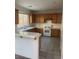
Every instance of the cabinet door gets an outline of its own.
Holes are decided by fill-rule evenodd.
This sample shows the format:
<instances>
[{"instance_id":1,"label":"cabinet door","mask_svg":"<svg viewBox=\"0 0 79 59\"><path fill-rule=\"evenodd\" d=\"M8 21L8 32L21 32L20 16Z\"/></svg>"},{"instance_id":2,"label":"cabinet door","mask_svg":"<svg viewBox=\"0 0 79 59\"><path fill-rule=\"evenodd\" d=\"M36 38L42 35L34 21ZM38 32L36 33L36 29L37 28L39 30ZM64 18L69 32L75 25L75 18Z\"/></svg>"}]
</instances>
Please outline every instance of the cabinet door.
<instances>
[{"instance_id":1,"label":"cabinet door","mask_svg":"<svg viewBox=\"0 0 79 59\"><path fill-rule=\"evenodd\" d=\"M57 14L52 14L52 23L61 23L62 19L62 14L60 13L55 13Z\"/></svg>"},{"instance_id":2,"label":"cabinet door","mask_svg":"<svg viewBox=\"0 0 79 59\"><path fill-rule=\"evenodd\" d=\"M62 19L62 14L58 14L57 17L57 23L61 23Z\"/></svg>"},{"instance_id":3,"label":"cabinet door","mask_svg":"<svg viewBox=\"0 0 79 59\"><path fill-rule=\"evenodd\" d=\"M35 23L39 23L40 21L40 16L39 15L35 15Z\"/></svg>"},{"instance_id":4,"label":"cabinet door","mask_svg":"<svg viewBox=\"0 0 79 59\"><path fill-rule=\"evenodd\" d=\"M40 20L39 18L39 23L44 23L44 16L42 15L39 16Z\"/></svg>"},{"instance_id":5,"label":"cabinet door","mask_svg":"<svg viewBox=\"0 0 79 59\"><path fill-rule=\"evenodd\" d=\"M39 15L35 15L35 23L44 23L44 16L42 15L37 14Z\"/></svg>"},{"instance_id":6,"label":"cabinet door","mask_svg":"<svg viewBox=\"0 0 79 59\"><path fill-rule=\"evenodd\" d=\"M55 37L60 37L61 33L60 35L60 29L52 29L52 36Z\"/></svg>"},{"instance_id":7,"label":"cabinet door","mask_svg":"<svg viewBox=\"0 0 79 59\"><path fill-rule=\"evenodd\" d=\"M44 22L46 22L50 20L52 21L52 15L50 14L46 14L44 17Z\"/></svg>"},{"instance_id":8,"label":"cabinet door","mask_svg":"<svg viewBox=\"0 0 79 59\"><path fill-rule=\"evenodd\" d=\"M54 14L52 16L52 23L57 23L57 16L58 15Z\"/></svg>"},{"instance_id":9,"label":"cabinet door","mask_svg":"<svg viewBox=\"0 0 79 59\"><path fill-rule=\"evenodd\" d=\"M15 9L15 24L19 24L19 20L18 11L19 10Z\"/></svg>"}]
</instances>

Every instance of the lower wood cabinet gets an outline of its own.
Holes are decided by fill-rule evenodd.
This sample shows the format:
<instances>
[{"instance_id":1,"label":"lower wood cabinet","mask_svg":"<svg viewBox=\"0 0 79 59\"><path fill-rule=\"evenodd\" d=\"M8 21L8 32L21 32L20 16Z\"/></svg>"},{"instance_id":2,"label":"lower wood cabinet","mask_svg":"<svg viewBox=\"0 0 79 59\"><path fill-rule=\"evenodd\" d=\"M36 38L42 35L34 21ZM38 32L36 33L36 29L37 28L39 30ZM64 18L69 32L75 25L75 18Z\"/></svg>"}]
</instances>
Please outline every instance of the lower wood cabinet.
<instances>
[{"instance_id":1,"label":"lower wood cabinet","mask_svg":"<svg viewBox=\"0 0 79 59\"><path fill-rule=\"evenodd\" d=\"M51 29L51 36L53 37L60 38L61 33L60 29ZM43 36L43 29L41 28L35 28L28 30L28 32L32 32L41 33Z\"/></svg>"},{"instance_id":2,"label":"lower wood cabinet","mask_svg":"<svg viewBox=\"0 0 79 59\"><path fill-rule=\"evenodd\" d=\"M43 29L41 28L34 28L26 31L32 32L35 32L43 34Z\"/></svg>"},{"instance_id":3,"label":"lower wood cabinet","mask_svg":"<svg viewBox=\"0 0 79 59\"><path fill-rule=\"evenodd\" d=\"M26 30L29 32L36 32L36 28L32 28L34 29Z\"/></svg>"},{"instance_id":4,"label":"lower wood cabinet","mask_svg":"<svg viewBox=\"0 0 79 59\"><path fill-rule=\"evenodd\" d=\"M51 32L52 30L51 36L54 37L60 37L61 34L60 29L52 29Z\"/></svg>"}]
</instances>

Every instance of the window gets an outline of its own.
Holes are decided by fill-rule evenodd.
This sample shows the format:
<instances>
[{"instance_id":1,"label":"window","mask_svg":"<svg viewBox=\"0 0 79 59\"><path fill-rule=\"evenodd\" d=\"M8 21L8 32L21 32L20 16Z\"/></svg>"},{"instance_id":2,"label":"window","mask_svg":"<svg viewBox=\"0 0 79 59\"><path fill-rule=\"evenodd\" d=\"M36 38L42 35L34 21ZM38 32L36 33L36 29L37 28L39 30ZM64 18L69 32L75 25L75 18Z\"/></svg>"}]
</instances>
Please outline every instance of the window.
<instances>
[{"instance_id":1,"label":"window","mask_svg":"<svg viewBox=\"0 0 79 59\"><path fill-rule=\"evenodd\" d=\"M29 15L27 14L20 14L19 12L19 24L26 25L30 24L29 23Z\"/></svg>"}]
</instances>

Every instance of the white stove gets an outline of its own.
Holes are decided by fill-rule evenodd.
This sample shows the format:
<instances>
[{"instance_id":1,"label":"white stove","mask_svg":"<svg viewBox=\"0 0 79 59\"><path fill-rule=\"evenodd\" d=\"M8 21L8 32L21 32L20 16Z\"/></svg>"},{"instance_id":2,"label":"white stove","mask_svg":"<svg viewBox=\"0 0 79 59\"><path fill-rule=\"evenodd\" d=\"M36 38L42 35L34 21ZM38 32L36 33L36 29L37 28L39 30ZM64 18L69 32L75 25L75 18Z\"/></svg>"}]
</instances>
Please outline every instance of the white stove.
<instances>
[{"instance_id":1,"label":"white stove","mask_svg":"<svg viewBox=\"0 0 79 59\"><path fill-rule=\"evenodd\" d=\"M51 36L51 30L52 26L51 23L46 23L43 28L44 28L43 31L43 35L46 36Z\"/></svg>"}]
</instances>

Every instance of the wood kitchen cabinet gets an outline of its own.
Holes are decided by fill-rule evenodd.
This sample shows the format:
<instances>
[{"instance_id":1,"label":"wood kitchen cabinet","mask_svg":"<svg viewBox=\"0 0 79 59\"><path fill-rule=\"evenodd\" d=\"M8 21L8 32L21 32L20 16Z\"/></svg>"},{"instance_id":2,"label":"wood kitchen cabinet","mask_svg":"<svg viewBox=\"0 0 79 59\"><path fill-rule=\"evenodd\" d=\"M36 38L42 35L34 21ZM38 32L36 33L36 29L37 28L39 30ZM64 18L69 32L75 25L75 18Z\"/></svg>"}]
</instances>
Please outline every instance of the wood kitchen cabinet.
<instances>
[{"instance_id":1,"label":"wood kitchen cabinet","mask_svg":"<svg viewBox=\"0 0 79 59\"><path fill-rule=\"evenodd\" d=\"M35 15L35 23L40 23L40 16L39 15Z\"/></svg>"},{"instance_id":2,"label":"wood kitchen cabinet","mask_svg":"<svg viewBox=\"0 0 79 59\"><path fill-rule=\"evenodd\" d=\"M18 13L19 13L17 9L15 9L15 24L19 24L19 17Z\"/></svg>"},{"instance_id":3,"label":"wood kitchen cabinet","mask_svg":"<svg viewBox=\"0 0 79 59\"><path fill-rule=\"evenodd\" d=\"M40 15L39 18L40 16L39 23L44 23L44 15Z\"/></svg>"},{"instance_id":4,"label":"wood kitchen cabinet","mask_svg":"<svg viewBox=\"0 0 79 59\"><path fill-rule=\"evenodd\" d=\"M54 23L61 23L62 19L62 13L56 13L52 14L35 14L33 15L34 17L33 21L36 23L44 23L48 20L51 20L53 24Z\"/></svg>"},{"instance_id":5,"label":"wood kitchen cabinet","mask_svg":"<svg viewBox=\"0 0 79 59\"><path fill-rule=\"evenodd\" d=\"M43 29L41 28L34 28L26 31L30 32L34 32L43 34Z\"/></svg>"},{"instance_id":6,"label":"wood kitchen cabinet","mask_svg":"<svg viewBox=\"0 0 79 59\"><path fill-rule=\"evenodd\" d=\"M61 23L62 21L62 14L58 14L57 17L57 23Z\"/></svg>"},{"instance_id":7,"label":"wood kitchen cabinet","mask_svg":"<svg viewBox=\"0 0 79 59\"><path fill-rule=\"evenodd\" d=\"M41 28L37 28L37 32L43 34L43 29Z\"/></svg>"},{"instance_id":8,"label":"wood kitchen cabinet","mask_svg":"<svg viewBox=\"0 0 79 59\"><path fill-rule=\"evenodd\" d=\"M35 15L35 23L44 23L44 16L42 15L37 14L39 15Z\"/></svg>"},{"instance_id":9,"label":"wood kitchen cabinet","mask_svg":"<svg viewBox=\"0 0 79 59\"><path fill-rule=\"evenodd\" d=\"M33 27L33 29L26 30L29 32L37 32L35 27L34 29Z\"/></svg>"},{"instance_id":10,"label":"wood kitchen cabinet","mask_svg":"<svg viewBox=\"0 0 79 59\"><path fill-rule=\"evenodd\" d=\"M52 23L57 23L57 16L58 15L54 14L52 16Z\"/></svg>"},{"instance_id":11,"label":"wood kitchen cabinet","mask_svg":"<svg viewBox=\"0 0 79 59\"><path fill-rule=\"evenodd\" d=\"M61 23L62 19L62 14L60 13L56 13L58 14L52 14L52 23Z\"/></svg>"},{"instance_id":12,"label":"wood kitchen cabinet","mask_svg":"<svg viewBox=\"0 0 79 59\"><path fill-rule=\"evenodd\" d=\"M60 34L60 29L52 29L52 31L51 36L54 37L60 38L61 32Z\"/></svg>"}]
</instances>

